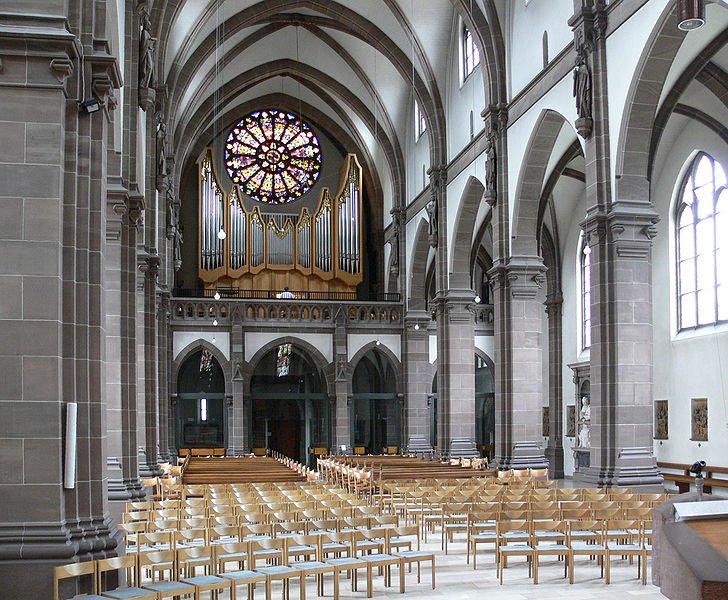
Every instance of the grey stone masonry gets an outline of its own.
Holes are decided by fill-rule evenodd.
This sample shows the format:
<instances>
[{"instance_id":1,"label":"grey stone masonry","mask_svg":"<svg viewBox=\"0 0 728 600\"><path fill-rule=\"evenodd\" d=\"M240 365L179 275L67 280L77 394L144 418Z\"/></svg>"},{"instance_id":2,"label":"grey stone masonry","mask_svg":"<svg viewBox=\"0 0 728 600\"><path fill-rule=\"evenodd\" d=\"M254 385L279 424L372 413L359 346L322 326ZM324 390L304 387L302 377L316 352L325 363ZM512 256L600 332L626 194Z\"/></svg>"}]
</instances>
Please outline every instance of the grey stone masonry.
<instances>
[{"instance_id":1,"label":"grey stone masonry","mask_svg":"<svg viewBox=\"0 0 728 600\"><path fill-rule=\"evenodd\" d=\"M0 54L3 66L0 76L0 138L6 142L0 156L0 310L0 365L3 375L0 402L0 597L21 600L52 597L52 566L80 559L100 558L115 553L115 540L111 537L106 490L107 421L104 401L106 356L103 247L106 225L107 139L111 117L107 107L90 116L77 111L79 53L86 52L85 69L86 93L94 93L105 103L121 78L103 43L94 44L90 33L78 39L69 28L84 28L102 35L106 16L103 6L65 19L63 3L50 2L30 17L3 13L0 17ZM69 488L63 488L67 406L73 402L77 408L76 469ZM66 598L76 590L63 590Z\"/></svg>"},{"instance_id":2,"label":"grey stone masonry","mask_svg":"<svg viewBox=\"0 0 728 600\"><path fill-rule=\"evenodd\" d=\"M496 266L489 272L494 292L496 351L497 358L495 383L496 395L495 425L496 429L496 450L493 462L505 468L545 467L547 463L541 444L542 434L542 316L544 295L545 269L539 257L523 257L518 259L513 259L505 266Z\"/></svg>"},{"instance_id":3,"label":"grey stone masonry","mask_svg":"<svg viewBox=\"0 0 728 600\"><path fill-rule=\"evenodd\" d=\"M423 311L409 311L405 318L404 353L405 383L405 425L402 439L421 438L430 439L430 409L428 399L432 389L432 371L429 361L429 337L428 326L431 322L430 314Z\"/></svg>"},{"instance_id":4,"label":"grey stone masonry","mask_svg":"<svg viewBox=\"0 0 728 600\"><path fill-rule=\"evenodd\" d=\"M473 307L475 293L471 290L448 290L446 295L437 297L438 361L438 440L441 451L455 451L458 456L478 456L475 444L475 388L474 329Z\"/></svg>"},{"instance_id":5,"label":"grey stone masonry","mask_svg":"<svg viewBox=\"0 0 728 600\"><path fill-rule=\"evenodd\" d=\"M654 485L662 482L652 451L652 312L651 289L651 248L657 217L649 206L617 203L608 216L590 214L584 224L592 258L592 332L590 384L591 398L591 448L590 465L584 481L597 485Z\"/></svg>"}]
</instances>

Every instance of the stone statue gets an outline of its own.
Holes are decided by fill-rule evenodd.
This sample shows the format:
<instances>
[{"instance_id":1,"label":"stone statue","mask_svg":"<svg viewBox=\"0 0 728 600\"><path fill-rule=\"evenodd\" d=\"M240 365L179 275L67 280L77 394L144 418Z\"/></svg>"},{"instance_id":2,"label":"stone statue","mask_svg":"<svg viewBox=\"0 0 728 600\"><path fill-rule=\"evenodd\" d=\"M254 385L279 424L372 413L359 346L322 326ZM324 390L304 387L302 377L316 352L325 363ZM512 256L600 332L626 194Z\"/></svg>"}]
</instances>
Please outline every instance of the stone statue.
<instances>
[{"instance_id":1,"label":"stone statue","mask_svg":"<svg viewBox=\"0 0 728 600\"><path fill-rule=\"evenodd\" d=\"M429 220L429 239L431 247L437 247L438 243L438 210L437 203L434 196L426 206Z\"/></svg>"},{"instance_id":2,"label":"stone statue","mask_svg":"<svg viewBox=\"0 0 728 600\"><path fill-rule=\"evenodd\" d=\"M151 34L152 28L148 12L146 9L141 12L140 17L139 58L139 88L149 88L153 87L154 81L154 63L155 41Z\"/></svg>"},{"instance_id":3,"label":"stone statue","mask_svg":"<svg viewBox=\"0 0 728 600\"><path fill-rule=\"evenodd\" d=\"M395 217L393 225L393 234L389 241L391 245L391 266L393 270L398 268L399 262L399 243L400 229L398 217Z\"/></svg>"},{"instance_id":4,"label":"stone statue","mask_svg":"<svg viewBox=\"0 0 728 600\"><path fill-rule=\"evenodd\" d=\"M580 421L585 422L590 422L590 401L587 395L581 398L581 405L579 417Z\"/></svg>"},{"instance_id":5,"label":"stone statue","mask_svg":"<svg viewBox=\"0 0 728 600\"><path fill-rule=\"evenodd\" d=\"M157 178L160 182L164 180L167 174L166 161L166 144L167 128L163 113L160 110L157 114L156 146L157 166Z\"/></svg>"},{"instance_id":6,"label":"stone statue","mask_svg":"<svg viewBox=\"0 0 728 600\"><path fill-rule=\"evenodd\" d=\"M590 401L588 396L583 396L581 399L581 406L579 414L578 446L582 448L590 448Z\"/></svg>"},{"instance_id":7,"label":"stone statue","mask_svg":"<svg viewBox=\"0 0 728 600\"><path fill-rule=\"evenodd\" d=\"M573 76L573 94L576 100L577 115L579 119L592 119L592 84L591 73L587 61L586 48L582 45L577 50L577 56Z\"/></svg>"},{"instance_id":8,"label":"stone statue","mask_svg":"<svg viewBox=\"0 0 728 600\"><path fill-rule=\"evenodd\" d=\"M485 180L485 186L486 192L495 194L497 190L497 158L495 142L496 137L495 132L491 129L487 134L485 150L487 157L486 161Z\"/></svg>"},{"instance_id":9,"label":"stone statue","mask_svg":"<svg viewBox=\"0 0 728 600\"><path fill-rule=\"evenodd\" d=\"M172 240L179 227L179 205L176 201L173 193L171 189L167 189L166 196L167 211L166 228L166 238Z\"/></svg>"}]
</instances>

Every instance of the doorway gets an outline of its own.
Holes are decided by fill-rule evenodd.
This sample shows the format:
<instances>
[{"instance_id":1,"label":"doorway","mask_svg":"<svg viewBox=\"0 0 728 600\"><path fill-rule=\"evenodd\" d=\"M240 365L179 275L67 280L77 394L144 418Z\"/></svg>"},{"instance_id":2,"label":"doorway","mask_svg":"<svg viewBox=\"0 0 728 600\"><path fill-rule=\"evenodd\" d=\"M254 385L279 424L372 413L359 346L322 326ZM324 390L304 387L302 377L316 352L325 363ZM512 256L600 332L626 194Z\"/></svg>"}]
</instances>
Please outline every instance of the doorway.
<instances>
[{"instance_id":1,"label":"doorway","mask_svg":"<svg viewBox=\"0 0 728 600\"><path fill-rule=\"evenodd\" d=\"M268 352L257 362L251 380L249 427L249 437L253 448L263 448L279 452L304 464L308 463L310 447L330 447L329 421L329 405L322 375L306 352L291 343L283 343Z\"/></svg>"},{"instance_id":2,"label":"doorway","mask_svg":"<svg viewBox=\"0 0 728 600\"><path fill-rule=\"evenodd\" d=\"M359 361L354 371L352 383L353 396L352 400L351 437L354 447L364 447L366 452L372 454L379 454L395 447L398 452L401 448L402 403L396 392L396 372L390 360L381 352L371 348Z\"/></svg>"}]
</instances>

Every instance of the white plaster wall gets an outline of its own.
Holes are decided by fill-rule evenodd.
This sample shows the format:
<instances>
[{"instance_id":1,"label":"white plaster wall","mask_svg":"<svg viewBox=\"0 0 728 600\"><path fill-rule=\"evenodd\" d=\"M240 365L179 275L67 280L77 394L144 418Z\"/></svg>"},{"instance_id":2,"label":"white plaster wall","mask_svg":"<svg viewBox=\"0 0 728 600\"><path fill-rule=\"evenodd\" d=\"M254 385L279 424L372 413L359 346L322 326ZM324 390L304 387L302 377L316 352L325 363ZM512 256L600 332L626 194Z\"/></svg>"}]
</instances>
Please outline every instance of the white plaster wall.
<instances>
[{"instance_id":1,"label":"white plaster wall","mask_svg":"<svg viewBox=\"0 0 728 600\"><path fill-rule=\"evenodd\" d=\"M282 337L280 332L274 331L270 332L245 332L245 359L248 363L258 351L267 344ZM304 333L298 332L293 337L301 340L316 348L324 357L329 363L333 362L333 347L332 336L328 334Z\"/></svg>"},{"instance_id":2,"label":"white plaster wall","mask_svg":"<svg viewBox=\"0 0 728 600\"><path fill-rule=\"evenodd\" d=\"M396 334L390 334L378 335L374 338L372 334L347 334L347 350L348 360L351 361L358 351L365 346L369 344L374 340L379 340L380 346L388 348L401 363L401 336Z\"/></svg>"},{"instance_id":3,"label":"white plaster wall","mask_svg":"<svg viewBox=\"0 0 728 600\"><path fill-rule=\"evenodd\" d=\"M174 359L177 360L183 350L193 342L204 340L214 347L218 348L228 361L230 358L230 335L228 332L194 331L177 331L173 333L173 351Z\"/></svg>"},{"instance_id":4,"label":"white plaster wall","mask_svg":"<svg viewBox=\"0 0 728 600\"><path fill-rule=\"evenodd\" d=\"M550 109L562 114L566 121L573 122L576 118L576 110L572 92L572 82L570 77L563 79L550 90L530 109L508 128L508 184L509 206L509 218L511 222L511 236L515 235L513 219L517 203L517 192L522 170L524 169L523 158L526 154L532 136L543 110Z\"/></svg>"},{"instance_id":5,"label":"white plaster wall","mask_svg":"<svg viewBox=\"0 0 728 600\"><path fill-rule=\"evenodd\" d=\"M532 0L527 4L520 0L512 0L506 3L510 8L508 21L510 35L507 50L510 85L509 101L515 96L535 77L540 73L543 67L542 39L544 31L548 31L549 49L549 61L573 41L573 34L567 22L574 12L573 0Z\"/></svg>"},{"instance_id":6,"label":"white plaster wall","mask_svg":"<svg viewBox=\"0 0 728 600\"><path fill-rule=\"evenodd\" d=\"M689 332L677 333L675 287L674 208L685 169L697 150L703 150L728 167L728 147L716 136L704 127L682 117L672 116L666 135L669 141L662 143L657 158L653 180L653 201L661 220L658 225L658 235L653 245L654 399L668 399L668 440L654 442L658 460L684 462L701 459L711 464L725 465L728 447L728 325L708 326ZM708 441L699 443L691 440L691 398L708 398Z\"/></svg>"},{"instance_id":7,"label":"white plaster wall","mask_svg":"<svg viewBox=\"0 0 728 600\"><path fill-rule=\"evenodd\" d=\"M437 360L437 354L438 356L437 347L437 335L429 335L429 360L430 364L434 364Z\"/></svg>"},{"instance_id":8,"label":"white plaster wall","mask_svg":"<svg viewBox=\"0 0 728 600\"><path fill-rule=\"evenodd\" d=\"M405 130L404 139L402 143L406 164L407 204L411 203L429 183L427 172L430 166L430 143L431 135L429 123L428 127L418 140L415 140L414 107L414 97L412 97L409 106ZM423 168L425 174L423 179Z\"/></svg>"},{"instance_id":9,"label":"white plaster wall","mask_svg":"<svg viewBox=\"0 0 728 600\"><path fill-rule=\"evenodd\" d=\"M475 336L475 347L479 349L486 354L489 358L495 362L495 341L494 336Z\"/></svg>"},{"instance_id":10,"label":"white plaster wall","mask_svg":"<svg viewBox=\"0 0 728 600\"><path fill-rule=\"evenodd\" d=\"M407 260L407 275L405 283L407 301L409 300L411 293L411 274L413 270L414 262L414 243L415 245L417 231L421 220L424 219L428 224L429 221L426 210L424 208L406 223L406 230L407 250L406 254Z\"/></svg>"},{"instance_id":11,"label":"white plaster wall","mask_svg":"<svg viewBox=\"0 0 728 600\"><path fill-rule=\"evenodd\" d=\"M612 168L612 185L614 194L614 177L620 166L615 162L628 92L635 73L634 73L646 43L660 15L670 0L650 0L606 40L608 68L607 80L608 90L608 109L610 132L610 157Z\"/></svg>"}]
</instances>

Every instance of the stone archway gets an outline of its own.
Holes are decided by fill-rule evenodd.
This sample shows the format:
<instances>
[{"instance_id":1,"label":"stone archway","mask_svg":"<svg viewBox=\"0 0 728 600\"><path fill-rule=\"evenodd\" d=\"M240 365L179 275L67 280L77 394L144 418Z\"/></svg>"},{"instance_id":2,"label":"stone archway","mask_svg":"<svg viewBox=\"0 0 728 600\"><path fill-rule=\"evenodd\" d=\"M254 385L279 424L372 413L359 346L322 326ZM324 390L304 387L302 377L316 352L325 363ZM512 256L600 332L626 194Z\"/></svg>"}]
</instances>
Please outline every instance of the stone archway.
<instances>
[{"instance_id":1,"label":"stone archway","mask_svg":"<svg viewBox=\"0 0 728 600\"><path fill-rule=\"evenodd\" d=\"M472 268L470 260L477 215L481 205L485 187L477 178L470 176L465 186L459 205L459 211L456 219L451 254L450 289L456 289L463 290L471 288Z\"/></svg>"}]
</instances>

